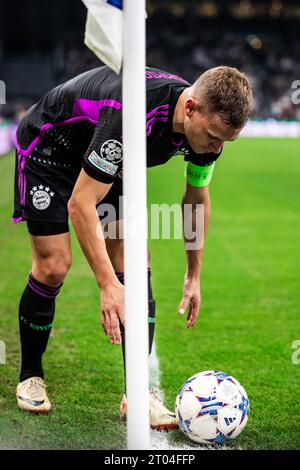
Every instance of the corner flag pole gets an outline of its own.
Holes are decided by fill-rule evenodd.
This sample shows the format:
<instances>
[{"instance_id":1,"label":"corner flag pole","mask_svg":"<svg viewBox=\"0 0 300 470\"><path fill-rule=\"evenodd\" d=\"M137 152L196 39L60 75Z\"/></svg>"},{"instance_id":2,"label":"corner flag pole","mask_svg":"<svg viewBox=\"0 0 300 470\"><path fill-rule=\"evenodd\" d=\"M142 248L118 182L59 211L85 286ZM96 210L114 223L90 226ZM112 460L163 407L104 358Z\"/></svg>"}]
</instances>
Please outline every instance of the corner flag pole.
<instances>
[{"instance_id":1,"label":"corner flag pole","mask_svg":"<svg viewBox=\"0 0 300 470\"><path fill-rule=\"evenodd\" d=\"M124 200L124 239L125 275L126 359L127 433L127 446L130 450L150 448L149 415L149 391L148 352L148 293L147 270L147 202L146 179L146 132L145 128L146 114L145 53L145 0L123 0L123 138L124 153L123 164Z\"/></svg>"}]
</instances>

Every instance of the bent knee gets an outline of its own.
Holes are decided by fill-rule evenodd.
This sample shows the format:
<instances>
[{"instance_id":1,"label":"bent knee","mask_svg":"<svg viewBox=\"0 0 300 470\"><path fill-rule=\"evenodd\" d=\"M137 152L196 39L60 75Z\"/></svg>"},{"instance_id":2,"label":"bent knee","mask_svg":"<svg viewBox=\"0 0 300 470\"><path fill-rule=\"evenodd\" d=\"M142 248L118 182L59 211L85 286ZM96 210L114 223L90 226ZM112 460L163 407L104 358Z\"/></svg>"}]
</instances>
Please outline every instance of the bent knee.
<instances>
[{"instance_id":1,"label":"bent knee","mask_svg":"<svg viewBox=\"0 0 300 470\"><path fill-rule=\"evenodd\" d=\"M64 280L71 266L72 260L70 255L65 254L62 256L50 256L46 258L37 260L33 264L33 276L45 284L51 286L56 287L60 285Z\"/></svg>"}]
</instances>

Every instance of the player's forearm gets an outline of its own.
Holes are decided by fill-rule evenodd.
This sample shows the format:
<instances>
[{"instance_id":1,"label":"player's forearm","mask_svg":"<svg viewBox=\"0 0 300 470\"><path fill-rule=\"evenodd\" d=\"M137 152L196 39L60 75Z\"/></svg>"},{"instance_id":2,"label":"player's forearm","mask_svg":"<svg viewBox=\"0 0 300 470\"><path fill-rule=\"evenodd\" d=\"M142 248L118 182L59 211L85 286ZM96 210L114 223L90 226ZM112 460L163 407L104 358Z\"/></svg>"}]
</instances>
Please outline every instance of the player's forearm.
<instances>
[{"instance_id":1,"label":"player's forearm","mask_svg":"<svg viewBox=\"0 0 300 470\"><path fill-rule=\"evenodd\" d=\"M108 256L105 244L105 239L101 237L102 233L98 234L100 229L102 231L101 224L99 228L99 220L97 212L94 205L88 205L85 201L84 205L79 201L73 198L69 203L68 206L69 213L79 242L83 252L89 263L94 273L97 282L100 288L102 288L109 284L117 282L113 267Z\"/></svg>"},{"instance_id":2,"label":"player's forearm","mask_svg":"<svg viewBox=\"0 0 300 470\"><path fill-rule=\"evenodd\" d=\"M209 195L204 199L196 202L189 199L189 197L185 195L182 200L183 216L183 227L186 227L186 223L192 223L192 232L196 235L193 240L187 238L186 234L186 230L184 230L186 261L186 275L191 278L199 278L201 272L203 252L205 240L210 218L210 200ZM186 220L186 213L189 211L184 211L184 204L189 204L191 208L192 212L191 222ZM199 211L197 214L197 204L203 204L203 211L200 209L200 219L199 216ZM200 244L201 248L197 248Z\"/></svg>"}]
</instances>

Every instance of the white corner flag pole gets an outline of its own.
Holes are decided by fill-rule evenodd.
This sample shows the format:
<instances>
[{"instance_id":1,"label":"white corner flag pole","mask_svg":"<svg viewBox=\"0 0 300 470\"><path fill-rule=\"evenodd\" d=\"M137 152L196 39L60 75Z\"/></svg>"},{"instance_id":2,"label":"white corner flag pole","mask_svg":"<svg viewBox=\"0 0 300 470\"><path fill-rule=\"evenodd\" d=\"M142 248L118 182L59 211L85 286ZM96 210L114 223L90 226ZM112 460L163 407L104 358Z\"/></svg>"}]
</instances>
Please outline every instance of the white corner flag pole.
<instances>
[{"instance_id":1,"label":"white corner flag pole","mask_svg":"<svg viewBox=\"0 0 300 470\"><path fill-rule=\"evenodd\" d=\"M123 169L124 195L125 287L126 343L127 421L127 446L129 450L150 449L149 408L148 333L148 299L147 266L147 212L146 169L146 132L145 128L146 114L145 53L145 0L123 0L123 128L123 144L124 148Z\"/></svg>"}]
</instances>

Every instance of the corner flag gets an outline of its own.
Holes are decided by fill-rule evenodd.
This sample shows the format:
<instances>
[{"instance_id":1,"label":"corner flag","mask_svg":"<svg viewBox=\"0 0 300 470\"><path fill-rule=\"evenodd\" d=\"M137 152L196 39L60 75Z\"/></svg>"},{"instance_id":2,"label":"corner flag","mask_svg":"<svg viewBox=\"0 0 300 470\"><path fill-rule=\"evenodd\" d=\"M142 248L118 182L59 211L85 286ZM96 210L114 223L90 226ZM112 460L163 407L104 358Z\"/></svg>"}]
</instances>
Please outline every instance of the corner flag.
<instances>
[{"instance_id":1,"label":"corner flag","mask_svg":"<svg viewBox=\"0 0 300 470\"><path fill-rule=\"evenodd\" d=\"M122 62L122 41L123 29L122 8L123 0L82 0L88 10L84 42L91 51L103 62L111 68L117 73L120 73Z\"/></svg>"}]
</instances>

